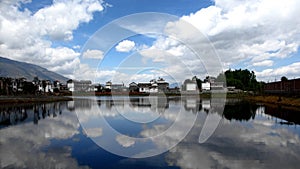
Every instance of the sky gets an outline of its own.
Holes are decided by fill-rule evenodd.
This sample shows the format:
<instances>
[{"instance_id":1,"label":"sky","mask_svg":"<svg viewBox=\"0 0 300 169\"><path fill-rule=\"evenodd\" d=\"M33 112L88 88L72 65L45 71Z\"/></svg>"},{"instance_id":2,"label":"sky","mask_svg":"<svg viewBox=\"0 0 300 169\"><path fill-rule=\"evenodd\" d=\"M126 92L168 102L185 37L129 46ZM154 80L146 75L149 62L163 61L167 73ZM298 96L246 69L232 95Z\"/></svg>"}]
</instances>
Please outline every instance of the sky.
<instances>
[{"instance_id":1,"label":"sky","mask_svg":"<svg viewBox=\"0 0 300 169\"><path fill-rule=\"evenodd\" d=\"M0 0L0 56L15 60L36 64L69 78L84 80L90 79L95 83L104 83L110 80L114 83L147 82L154 78L162 77L172 83L180 83L185 79L196 76L202 79L208 76L216 76L221 72L230 69L247 69L254 71L259 81L271 82L277 80L284 76L290 79L300 78L300 55L299 51L300 37L300 7L300 0L180 0L27 0Z\"/></svg>"}]
</instances>

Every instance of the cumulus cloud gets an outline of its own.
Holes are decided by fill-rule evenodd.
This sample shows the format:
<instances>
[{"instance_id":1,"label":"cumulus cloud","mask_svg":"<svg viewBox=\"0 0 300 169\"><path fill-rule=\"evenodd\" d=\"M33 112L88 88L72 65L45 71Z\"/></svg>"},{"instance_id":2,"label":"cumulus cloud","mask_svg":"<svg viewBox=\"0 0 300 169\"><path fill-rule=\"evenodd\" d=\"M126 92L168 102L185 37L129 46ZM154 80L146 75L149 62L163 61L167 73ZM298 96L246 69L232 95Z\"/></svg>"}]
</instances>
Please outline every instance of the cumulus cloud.
<instances>
[{"instance_id":1,"label":"cumulus cloud","mask_svg":"<svg viewBox=\"0 0 300 169\"><path fill-rule=\"evenodd\" d=\"M262 71L259 71L255 72L258 78L258 79L266 81L273 81L276 79L278 79L279 80L282 76L287 75L288 75L289 78L292 78L299 77L300 67L300 62L296 62L289 65L276 68L271 69L273 68L266 69Z\"/></svg>"},{"instance_id":2,"label":"cumulus cloud","mask_svg":"<svg viewBox=\"0 0 300 169\"><path fill-rule=\"evenodd\" d=\"M47 166L50 168L87 168L87 166L80 166L77 162L71 155L72 151L71 147L65 146L58 149L48 147L47 154L43 149L51 144L51 139L62 140L69 139L73 137L74 135L79 134L79 126L77 118L75 114L65 110L67 109L64 104L60 104L63 113L55 118L47 117L38 121L38 127L32 123L27 122L13 126L1 129L0 132L1 136L0 141L1 146L0 153L0 168L40 168L40 166ZM33 112L29 112L29 116L33 116ZM53 106L51 103L45 106Z\"/></svg>"},{"instance_id":3,"label":"cumulus cloud","mask_svg":"<svg viewBox=\"0 0 300 169\"><path fill-rule=\"evenodd\" d=\"M134 145L135 143L135 139L124 135L117 135L116 137L116 141L121 145L124 147L129 147Z\"/></svg>"},{"instance_id":4,"label":"cumulus cloud","mask_svg":"<svg viewBox=\"0 0 300 169\"><path fill-rule=\"evenodd\" d=\"M299 16L300 1L292 0L285 2L279 0L273 1L265 0L245 1L229 0L216 0L214 5L201 9L198 11L182 17L177 21L167 23L164 32L169 37L159 38L147 49L151 49L153 55L152 60L167 63L166 70L172 70L173 65L170 61L176 55L184 64L178 66L177 71L182 70L187 65L192 72L199 69L199 64L201 67L201 62L205 65L205 69L200 68L201 72L216 73L221 70L214 70L216 62L220 62L214 56L213 50L206 50L210 47L214 48L220 58L221 63L225 70L237 65L248 67L255 70L257 66L261 69L269 69L271 66L273 69L286 70L284 65L282 68L275 68L276 62L287 58L294 57L299 47L300 41L299 34L300 32L298 28L300 21L295 19ZM185 47L194 49L197 51L202 51L201 56L197 58L191 57L193 53L187 53ZM183 40L189 42L184 44L178 43L170 43L171 38ZM165 51L173 55L173 57L155 52L153 49ZM140 54L149 59L149 51ZM190 23L200 31L193 30L186 22ZM282 71L283 75L291 76L291 73L287 71ZM206 76L200 73L201 78ZM245 67L236 67L240 69ZM277 74L273 71L273 75ZM244 65L246 63L251 65Z\"/></svg>"},{"instance_id":5,"label":"cumulus cloud","mask_svg":"<svg viewBox=\"0 0 300 169\"><path fill-rule=\"evenodd\" d=\"M102 134L102 128L85 128L85 134L89 137L100 137Z\"/></svg>"},{"instance_id":6,"label":"cumulus cloud","mask_svg":"<svg viewBox=\"0 0 300 169\"><path fill-rule=\"evenodd\" d=\"M220 125L212 137L205 144L199 144L195 141L198 137L201 129L201 120L197 121L196 125L182 142L168 152L166 156L169 165L177 166L184 169L193 168L271 168L278 168L278 166L285 168L289 168L300 158L296 155L300 152L297 146L299 142L299 136L294 134L292 130L274 128L275 122L261 116L262 107L261 107L256 110L256 116L260 116L251 122L247 123L247 125L240 123L227 123L224 118L224 123L220 123ZM197 115L202 117L198 119L205 119L204 114L206 113L202 112ZM272 153L272 156L267 155ZM256 156L258 152L260 155Z\"/></svg>"},{"instance_id":7,"label":"cumulus cloud","mask_svg":"<svg viewBox=\"0 0 300 169\"><path fill-rule=\"evenodd\" d=\"M279 1L270 1L266 0L258 1L242 1L232 0L228 1L222 0L216 0L215 5L198 11L198 12L182 17L185 20L191 23L205 34L206 34L216 49L225 65L242 62L248 59L252 60L253 66L272 66L274 61L270 60L276 58L283 59L289 57L297 51L299 46L299 31L297 28L300 22L294 19L299 15L299 1L293 0L287 2ZM289 72L281 72L285 74Z\"/></svg>"},{"instance_id":8,"label":"cumulus cloud","mask_svg":"<svg viewBox=\"0 0 300 169\"><path fill-rule=\"evenodd\" d=\"M23 61L36 64L70 77L75 67L79 65L78 60L79 53L70 48L62 46L53 47L53 41L69 41L73 40L73 31L77 29L81 23L89 23L93 18L93 12L102 11L103 9L102 1L94 0L90 0L84 1L80 0L64 1L56 0L51 5L41 8L34 13L27 9L22 10L18 7L23 3L30 3L30 1L16 1L0 1L0 8L1 12L0 17L0 55L6 57L20 61ZM74 47L75 50L78 47Z\"/></svg>"},{"instance_id":9,"label":"cumulus cloud","mask_svg":"<svg viewBox=\"0 0 300 169\"><path fill-rule=\"evenodd\" d=\"M128 40L124 40L122 41L115 47L116 49L116 51L121 52L129 52L133 50L135 46L135 42L133 41Z\"/></svg>"},{"instance_id":10,"label":"cumulus cloud","mask_svg":"<svg viewBox=\"0 0 300 169\"><path fill-rule=\"evenodd\" d=\"M253 66L272 66L274 62L271 60L263 60L265 61L257 62L253 63Z\"/></svg>"},{"instance_id":11,"label":"cumulus cloud","mask_svg":"<svg viewBox=\"0 0 300 169\"><path fill-rule=\"evenodd\" d=\"M103 59L103 52L100 50L89 50L89 49L83 53L83 58L97 59L101 59L99 60Z\"/></svg>"}]
</instances>

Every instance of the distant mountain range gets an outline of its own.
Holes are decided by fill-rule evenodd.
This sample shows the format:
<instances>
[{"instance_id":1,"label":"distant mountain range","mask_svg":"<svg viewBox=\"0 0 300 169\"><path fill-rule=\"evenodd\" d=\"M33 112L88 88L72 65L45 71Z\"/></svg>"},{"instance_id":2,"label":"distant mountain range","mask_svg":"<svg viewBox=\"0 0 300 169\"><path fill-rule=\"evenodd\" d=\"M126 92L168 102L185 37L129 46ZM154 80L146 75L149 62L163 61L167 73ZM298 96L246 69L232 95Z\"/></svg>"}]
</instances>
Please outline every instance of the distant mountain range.
<instances>
[{"instance_id":1,"label":"distant mountain range","mask_svg":"<svg viewBox=\"0 0 300 169\"><path fill-rule=\"evenodd\" d=\"M9 59L1 57L0 58L0 77L4 77L19 78L24 77L28 80L33 80L33 78L37 76L40 80L52 80L50 81L58 80L64 83L69 79L61 75L50 71L42 67L36 65L23 62L16 61Z\"/></svg>"}]
</instances>

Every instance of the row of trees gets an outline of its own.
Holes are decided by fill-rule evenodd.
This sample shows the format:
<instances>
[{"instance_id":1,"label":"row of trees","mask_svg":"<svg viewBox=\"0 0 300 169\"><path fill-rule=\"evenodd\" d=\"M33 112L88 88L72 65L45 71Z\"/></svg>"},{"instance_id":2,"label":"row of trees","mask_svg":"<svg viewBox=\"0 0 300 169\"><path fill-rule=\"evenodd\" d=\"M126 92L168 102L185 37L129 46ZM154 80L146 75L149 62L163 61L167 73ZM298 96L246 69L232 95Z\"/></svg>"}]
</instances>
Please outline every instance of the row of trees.
<instances>
[{"instance_id":1,"label":"row of trees","mask_svg":"<svg viewBox=\"0 0 300 169\"><path fill-rule=\"evenodd\" d=\"M256 80L256 76L254 72L255 71L249 71L248 69L242 70L243 69L233 70L229 69L223 73L221 73L216 77L211 77L207 76L203 81L195 76L192 78L195 78L197 82L198 87L201 88L201 84L202 82L206 82L212 80L216 82L226 82L226 86L233 86L237 89L245 90L247 91L262 92L263 90L264 82L259 82Z\"/></svg>"},{"instance_id":2,"label":"row of trees","mask_svg":"<svg viewBox=\"0 0 300 169\"><path fill-rule=\"evenodd\" d=\"M263 82L259 82L256 80L256 76L254 72L255 71L250 71L247 69L244 70L240 69L236 70L232 70L228 69L225 73L220 73L216 79L216 81L220 81L225 82L225 76L226 78L226 82L227 86L234 86L238 89L249 91L252 91L261 92L263 88L264 83Z\"/></svg>"}]
</instances>

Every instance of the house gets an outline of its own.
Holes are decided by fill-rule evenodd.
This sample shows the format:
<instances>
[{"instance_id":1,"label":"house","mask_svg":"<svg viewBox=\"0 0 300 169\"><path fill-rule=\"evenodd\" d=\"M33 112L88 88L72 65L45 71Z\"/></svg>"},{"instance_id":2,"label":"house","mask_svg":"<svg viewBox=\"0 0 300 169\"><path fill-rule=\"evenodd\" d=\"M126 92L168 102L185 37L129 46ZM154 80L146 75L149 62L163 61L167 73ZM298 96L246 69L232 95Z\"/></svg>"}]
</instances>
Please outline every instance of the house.
<instances>
[{"instance_id":1,"label":"house","mask_svg":"<svg viewBox=\"0 0 300 169\"><path fill-rule=\"evenodd\" d=\"M113 82L109 81L107 83L106 81L105 88L106 89L107 89L111 90L112 88L111 89L112 83Z\"/></svg>"},{"instance_id":2,"label":"house","mask_svg":"<svg viewBox=\"0 0 300 169\"><path fill-rule=\"evenodd\" d=\"M112 84L111 87L111 91L114 92L126 92L128 90L126 86L123 84Z\"/></svg>"},{"instance_id":3,"label":"house","mask_svg":"<svg viewBox=\"0 0 300 169\"><path fill-rule=\"evenodd\" d=\"M208 77L210 76L206 77L206 79L204 79L204 81L201 85L202 92L225 92L224 83L225 82L217 82L216 78L212 77Z\"/></svg>"},{"instance_id":4,"label":"house","mask_svg":"<svg viewBox=\"0 0 300 169\"><path fill-rule=\"evenodd\" d=\"M67 81L67 87L69 90L69 91L73 92L77 91L86 92L94 91L95 90L91 88L93 88L92 86L92 82L89 80L81 80L79 81L70 79L70 80Z\"/></svg>"},{"instance_id":5,"label":"house","mask_svg":"<svg viewBox=\"0 0 300 169\"><path fill-rule=\"evenodd\" d=\"M219 90L217 91L220 91L224 90L224 82L214 82L212 83L211 84L211 90L215 91Z\"/></svg>"},{"instance_id":6,"label":"house","mask_svg":"<svg viewBox=\"0 0 300 169\"><path fill-rule=\"evenodd\" d=\"M137 83L133 82L129 84L129 92L139 92L139 88Z\"/></svg>"},{"instance_id":7,"label":"house","mask_svg":"<svg viewBox=\"0 0 300 169\"><path fill-rule=\"evenodd\" d=\"M180 94L180 88L178 87L173 87L175 88L170 88L168 89L168 93L173 94Z\"/></svg>"},{"instance_id":8,"label":"house","mask_svg":"<svg viewBox=\"0 0 300 169\"><path fill-rule=\"evenodd\" d=\"M158 91L158 84L156 80L154 79L150 80L151 87L150 85L149 89L149 92L152 93L158 93L159 89Z\"/></svg>"},{"instance_id":9,"label":"house","mask_svg":"<svg viewBox=\"0 0 300 169\"><path fill-rule=\"evenodd\" d=\"M201 83L202 92L209 91L210 91L211 87L211 84L208 82L203 82L205 83Z\"/></svg>"},{"instance_id":10,"label":"house","mask_svg":"<svg viewBox=\"0 0 300 169\"><path fill-rule=\"evenodd\" d=\"M43 80L42 83L44 90L44 92L48 93L49 92L53 92L52 84L50 80Z\"/></svg>"},{"instance_id":11,"label":"house","mask_svg":"<svg viewBox=\"0 0 300 169\"><path fill-rule=\"evenodd\" d=\"M169 83L167 82L162 78L158 78L158 80L154 79L150 80L150 82L149 83L145 82L147 83L138 83L139 92L144 93L152 93L167 92L169 87Z\"/></svg>"},{"instance_id":12,"label":"house","mask_svg":"<svg viewBox=\"0 0 300 169\"><path fill-rule=\"evenodd\" d=\"M151 83L138 83L139 91L139 92L144 93L150 93L150 87L152 86Z\"/></svg>"},{"instance_id":13,"label":"house","mask_svg":"<svg viewBox=\"0 0 300 169\"><path fill-rule=\"evenodd\" d=\"M107 82L106 83L104 89L105 90L109 92L111 91L112 92L125 92L129 89L122 83L123 84L114 84L110 81L109 81Z\"/></svg>"},{"instance_id":14,"label":"house","mask_svg":"<svg viewBox=\"0 0 300 169\"><path fill-rule=\"evenodd\" d=\"M191 93L189 94L194 93L198 93L199 91L199 87L198 89L196 78L191 79L193 80L187 79L185 80L182 86L182 91L183 95L185 93Z\"/></svg>"},{"instance_id":15,"label":"house","mask_svg":"<svg viewBox=\"0 0 300 169\"><path fill-rule=\"evenodd\" d=\"M74 92L75 90L75 84L74 80L71 79L67 81L67 87L69 91Z\"/></svg>"},{"instance_id":16,"label":"house","mask_svg":"<svg viewBox=\"0 0 300 169\"><path fill-rule=\"evenodd\" d=\"M95 88L96 92L104 92L105 90L105 85L101 84L96 84L95 86L96 90Z\"/></svg>"},{"instance_id":17,"label":"house","mask_svg":"<svg viewBox=\"0 0 300 169\"><path fill-rule=\"evenodd\" d=\"M158 80L156 81L159 93L160 92L166 92L167 91L169 87L169 83L164 80L163 78L158 78Z\"/></svg>"},{"instance_id":18,"label":"house","mask_svg":"<svg viewBox=\"0 0 300 169\"><path fill-rule=\"evenodd\" d=\"M13 92L22 92L23 90L24 83L26 82L26 78L19 78L17 79L13 79L12 82L12 88Z\"/></svg>"}]
</instances>

